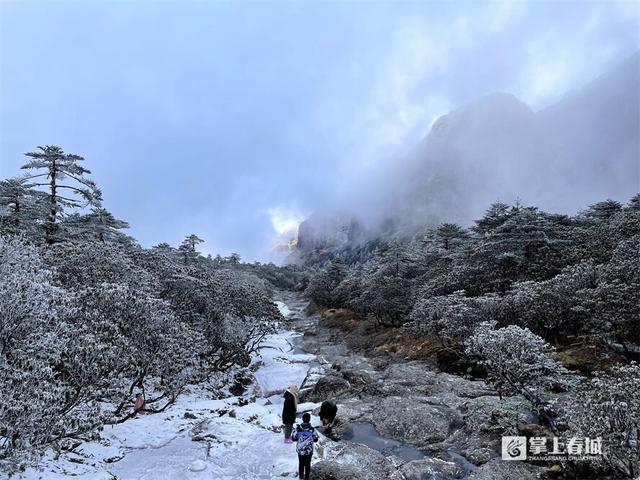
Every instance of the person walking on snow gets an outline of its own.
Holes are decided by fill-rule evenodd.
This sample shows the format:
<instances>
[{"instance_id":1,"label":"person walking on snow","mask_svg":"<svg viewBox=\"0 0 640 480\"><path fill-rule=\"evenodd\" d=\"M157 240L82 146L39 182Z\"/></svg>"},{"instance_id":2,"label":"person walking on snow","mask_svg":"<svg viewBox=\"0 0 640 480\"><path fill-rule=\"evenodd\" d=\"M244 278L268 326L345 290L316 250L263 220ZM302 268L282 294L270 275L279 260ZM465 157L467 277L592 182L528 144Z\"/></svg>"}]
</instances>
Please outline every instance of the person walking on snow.
<instances>
[{"instance_id":1,"label":"person walking on snow","mask_svg":"<svg viewBox=\"0 0 640 480\"><path fill-rule=\"evenodd\" d=\"M296 420L298 398L297 393L298 389L296 385L292 384L284 393L284 403L282 413L282 420L284 427L284 443L292 443L291 437L293 426Z\"/></svg>"},{"instance_id":2,"label":"person walking on snow","mask_svg":"<svg viewBox=\"0 0 640 480\"><path fill-rule=\"evenodd\" d=\"M319 439L318 435L310 423L311 417L308 412L302 415L303 424L297 425L292 434L292 439L297 441L296 449L298 454L299 466L298 473L299 479L309 480L310 476L310 469L314 446L313 443L318 441Z\"/></svg>"}]
</instances>

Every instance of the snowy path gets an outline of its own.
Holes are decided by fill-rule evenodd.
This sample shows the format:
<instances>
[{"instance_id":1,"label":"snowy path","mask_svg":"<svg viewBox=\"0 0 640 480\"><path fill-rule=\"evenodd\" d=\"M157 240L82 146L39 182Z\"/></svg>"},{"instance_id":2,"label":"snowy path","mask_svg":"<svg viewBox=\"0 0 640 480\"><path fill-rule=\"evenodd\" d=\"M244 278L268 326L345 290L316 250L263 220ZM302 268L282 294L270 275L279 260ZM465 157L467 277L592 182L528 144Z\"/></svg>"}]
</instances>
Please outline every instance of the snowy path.
<instances>
[{"instance_id":1,"label":"snowy path","mask_svg":"<svg viewBox=\"0 0 640 480\"><path fill-rule=\"evenodd\" d=\"M74 452L61 455L57 460L50 451L42 461L39 469L29 469L18 477L26 480L74 478L86 480L198 480L202 479L237 480L294 478L297 462L294 444L284 444L280 428L281 423L282 393L291 383L301 384L314 364L316 356L297 352L293 345L297 333L286 329L266 338L259 357L254 360L258 368L255 373L257 384L249 403L244 398L232 397L212 401L205 390L195 387L187 394L180 397L174 406L162 413L141 416L118 425L104 427L100 441L82 443ZM332 457L337 453L335 443L321 438L316 450L315 460ZM316 404L299 404L298 412L314 409ZM289 308L281 302L276 302L284 315L292 314ZM312 418L312 424L319 424L318 418Z\"/></svg>"}]
</instances>

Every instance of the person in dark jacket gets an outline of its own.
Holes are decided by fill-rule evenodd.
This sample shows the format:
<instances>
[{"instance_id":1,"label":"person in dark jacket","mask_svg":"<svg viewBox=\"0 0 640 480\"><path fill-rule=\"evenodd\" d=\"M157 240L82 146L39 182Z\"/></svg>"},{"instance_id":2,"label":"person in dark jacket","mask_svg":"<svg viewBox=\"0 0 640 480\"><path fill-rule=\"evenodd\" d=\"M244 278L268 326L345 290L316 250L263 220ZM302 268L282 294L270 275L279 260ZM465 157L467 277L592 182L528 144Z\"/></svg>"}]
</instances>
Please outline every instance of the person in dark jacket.
<instances>
[{"instance_id":1,"label":"person in dark jacket","mask_svg":"<svg viewBox=\"0 0 640 480\"><path fill-rule=\"evenodd\" d=\"M296 420L298 399L297 394L297 386L293 384L284 392L284 401L282 413L282 420L284 427L284 443L292 443L291 435L293 426Z\"/></svg>"},{"instance_id":2,"label":"person in dark jacket","mask_svg":"<svg viewBox=\"0 0 640 480\"><path fill-rule=\"evenodd\" d=\"M308 412L303 414L302 418L303 422L294 429L291 438L297 442L296 449L298 454L299 464L298 474L300 479L309 480L310 476L310 469L314 446L313 443L318 441L319 439L318 435L310 423L311 417Z\"/></svg>"},{"instance_id":3,"label":"person in dark jacket","mask_svg":"<svg viewBox=\"0 0 640 480\"><path fill-rule=\"evenodd\" d=\"M324 428L324 434L330 437L332 433L332 429L334 424L337 413L337 405L333 402L326 400L321 404L320 413L320 417L322 424Z\"/></svg>"}]
</instances>

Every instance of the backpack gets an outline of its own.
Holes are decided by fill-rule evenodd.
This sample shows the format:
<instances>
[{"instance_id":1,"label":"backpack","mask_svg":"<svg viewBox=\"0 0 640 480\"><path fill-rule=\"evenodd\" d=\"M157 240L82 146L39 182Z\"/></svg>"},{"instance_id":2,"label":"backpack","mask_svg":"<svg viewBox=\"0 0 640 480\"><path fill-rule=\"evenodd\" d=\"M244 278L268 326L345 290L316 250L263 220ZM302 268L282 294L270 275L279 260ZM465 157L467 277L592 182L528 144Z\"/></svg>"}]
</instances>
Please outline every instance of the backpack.
<instances>
[{"instance_id":1,"label":"backpack","mask_svg":"<svg viewBox=\"0 0 640 480\"><path fill-rule=\"evenodd\" d=\"M299 455L313 455L313 443L318 441L318 436L314 429L311 425L307 424L302 424L302 426L298 425L295 430L292 436L294 440L297 440L296 450Z\"/></svg>"}]
</instances>

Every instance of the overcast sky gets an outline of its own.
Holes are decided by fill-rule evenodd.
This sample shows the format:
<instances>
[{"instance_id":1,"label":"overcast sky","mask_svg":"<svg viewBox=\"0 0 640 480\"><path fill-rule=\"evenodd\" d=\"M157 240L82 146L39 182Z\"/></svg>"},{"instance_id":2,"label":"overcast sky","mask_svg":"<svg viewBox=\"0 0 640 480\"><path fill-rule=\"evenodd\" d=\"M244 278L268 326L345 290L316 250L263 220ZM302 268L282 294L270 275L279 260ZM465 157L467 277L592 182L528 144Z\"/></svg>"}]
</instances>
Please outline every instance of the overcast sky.
<instances>
[{"instance_id":1,"label":"overcast sky","mask_svg":"<svg viewBox=\"0 0 640 480\"><path fill-rule=\"evenodd\" d=\"M383 171L425 134L436 117L490 92L510 91L537 110L551 103L639 49L639 2L426 2L404 3L325 2L227 3L201 2L0 2L0 178L18 174L24 153L44 144L58 144L70 153L82 154L104 194L105 206L132 226L129 232L146 247L164 241L175 244L192 231L206 240L205 252L227 254L235 250L247 259L267 259L278 233L321 207L339 207L343 199L368 187L362 180L371 171Z\"/></svg>"}]
</instances>

